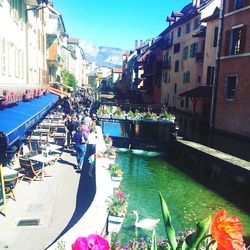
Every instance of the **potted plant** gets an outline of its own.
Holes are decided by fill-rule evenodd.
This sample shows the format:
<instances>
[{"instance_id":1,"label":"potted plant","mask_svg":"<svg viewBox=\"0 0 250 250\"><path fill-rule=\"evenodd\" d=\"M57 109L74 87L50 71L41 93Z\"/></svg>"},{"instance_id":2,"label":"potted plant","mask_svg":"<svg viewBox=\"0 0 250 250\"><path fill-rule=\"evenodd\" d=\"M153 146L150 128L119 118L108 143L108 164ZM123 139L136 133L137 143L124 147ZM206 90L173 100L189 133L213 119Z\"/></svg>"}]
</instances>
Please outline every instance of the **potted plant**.
<instances>
[{"instance_id":1,"label":"potted plant","mask_svg":"<svg viewBox=\"0 0 250 250\"><path fill-rule=\"evenodd\" d=\"M110 118L110 112L104 107L100 107L97 111L97 117L100 118Z\"/></svg>"},{"instance_id":2,"label":"potted plant","mask_svg":"<svg viewBox=\"0 0 250 250\"><path fill-rule=\"evenodd\" d=\"M107 148L106 152L105 150L105 155L110 159L115 159L117 155L116 150L116 148L112 146L113 147Z\"/></svg>"},{"instance_id":3,"label":"potted plant","mask_svg":"<svg viewBox=\"0 0 250 250\"><path fill-rule=\"evenodd\" d=\"M149 122L153 122L157 121L157 117L156 113L148 111L146 112L144 112L143 115L143 121Z\"/></svg>"},{"instance_id":4,"label":"potted plant","mask_svg":"<svg viewBox=\"0 0 250 250\"><path fill-rule=\"evenodd\" d=\"M115 163L111 165L108 170L111 176L111 179L114 181L121 181L122 179L122 177L124 173L121 169L120 166L120 164L116 163Z\"/></svg>"},{"instance_id":5,"label":"potted plant","mask_svg":"<svg viewBox=\"0 0 250 250\"><path fill-rule=\"evenodd\" d=\"M111 148L112 146L113 141L112 140L110 136L109 135L105 135L104 137L104 141L107 149Z\"/></svg>"},{"instance_id":6,"label":"potted plant","mask_svg":"<svg viewBox=\"0 0 250 250\"><path fill-rule=\"evenodd\" d=\"M175 116L171 114L166 111L162 113L159 115L158 121L164 123L168 122L172 122L173 123L175 119Z\"/></svg>"},{"instance_id":7,"label":"potted plant","mask_svg":"<svg viewBox=\"0 0 250 250\"><path fill-rule=\"evenodd\" d=\"M128 119L128 120L137 121L141 119L141 115L139 111L136 109L135 112L131 111L129 111L127 115Z\"/></svg>"},{"instance_id":8,"label":"potted plant","mask_svg":"<svg viewBox=\"0 0 250 250\"><path fill-rule=\"evenodd\" d=\"M125 116L126 112L121 110L122 109L118 108L113 112L112 117L115 119L125 119Z\"/></svg>"},{"instance_id":9,"label":"potted plant","mask_svg":"<svg viewBox=\"0 0 250 250\"><path fill-rule=\"evenodd\" d=\"M116 190L115 193L114 197L109 201L107 206L107 210L109 213L109 219L113 221L123 221L124 218L128 207L127 197L120 187L119 189Z\"/></svg>"}]
</instances>

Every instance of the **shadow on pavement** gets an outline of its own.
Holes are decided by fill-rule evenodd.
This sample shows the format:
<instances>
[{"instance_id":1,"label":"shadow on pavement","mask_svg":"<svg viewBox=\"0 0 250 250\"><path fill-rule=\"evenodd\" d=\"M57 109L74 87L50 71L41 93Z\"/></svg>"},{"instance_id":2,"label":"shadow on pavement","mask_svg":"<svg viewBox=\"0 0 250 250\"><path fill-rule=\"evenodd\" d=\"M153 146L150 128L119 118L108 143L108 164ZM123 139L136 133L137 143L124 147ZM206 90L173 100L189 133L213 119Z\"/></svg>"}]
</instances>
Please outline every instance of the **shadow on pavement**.
<instances>
[{"instance_id":1,"label":"shadow on pavement","mask_svg":"<svg viewBox=\"0 0 250 250\"><path fill-rule=\"evenodd\" d=\"M89 144L88 146L87 144L87 150L85 156L83 167L81 171L81 176L79 181L78 192L77 190L76 206L75 210L70 220L67 225L63 230L51 244L47 247L45 249L49 248L52 245L68 231L78 222L88 209L90 206L95 196L96 190L96 182L95 178L90 177L88 173L90 165L88 161L89 156L95 153L96 152L95 147L95 145L93 145Z\"/></svg>"}]
</instances>

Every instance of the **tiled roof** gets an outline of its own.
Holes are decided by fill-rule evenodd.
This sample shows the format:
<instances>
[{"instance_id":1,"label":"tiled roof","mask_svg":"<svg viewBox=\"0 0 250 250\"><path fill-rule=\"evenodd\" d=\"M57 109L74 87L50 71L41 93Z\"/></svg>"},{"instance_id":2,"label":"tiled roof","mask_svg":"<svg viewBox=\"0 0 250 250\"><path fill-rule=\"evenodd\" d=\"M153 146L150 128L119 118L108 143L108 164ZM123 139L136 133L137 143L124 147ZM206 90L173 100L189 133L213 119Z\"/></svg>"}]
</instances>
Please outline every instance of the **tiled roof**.
<instances>
[{"instance_id":1,"label":"tiled roof","mask_svg":"<svg viewBox=\"0 0 250 250\"><path fill-rule=\"evenodd\" d=\"M190 4L186 6L181 11L184 15L179 18L181 19L179 19L171 25L164 30L159 36L163 36L165 35L175 27L176 27L186 22L187 22L192 19L199 14L196 7L191 4Z\"/></svg>"}]
</instances>

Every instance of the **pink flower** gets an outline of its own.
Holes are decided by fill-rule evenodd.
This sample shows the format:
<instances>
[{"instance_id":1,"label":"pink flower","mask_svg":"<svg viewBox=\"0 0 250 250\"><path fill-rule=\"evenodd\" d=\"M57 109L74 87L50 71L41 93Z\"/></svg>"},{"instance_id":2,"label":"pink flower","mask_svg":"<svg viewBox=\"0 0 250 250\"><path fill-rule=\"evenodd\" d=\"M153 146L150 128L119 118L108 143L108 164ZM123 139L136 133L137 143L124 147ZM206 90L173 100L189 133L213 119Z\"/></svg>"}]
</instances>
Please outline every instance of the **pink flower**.
<instances>
[{"instance_id":1,"label":"pink flower","mask_svg":"<svg viewBox=\"0 0 250 250\"><path fill-rule=\"evenodd\" d=\"M72 244L72 250L109 250L110 248L108 241L100 236L96 234L91 234L93 235L89 235L86 239L86 237L78 237L74 244Z\"/></svg>"},{"instance_id":2,"label":"pink flower","mask_svg":"<svg viewBox=\"0 0 250 250\"><path fill-rule=\"evenodd\" d=\"M116 196L119 198L124 198L125 194L125 193L120 190L120 189L116 192Z\"/></svg>"}]
</instances>

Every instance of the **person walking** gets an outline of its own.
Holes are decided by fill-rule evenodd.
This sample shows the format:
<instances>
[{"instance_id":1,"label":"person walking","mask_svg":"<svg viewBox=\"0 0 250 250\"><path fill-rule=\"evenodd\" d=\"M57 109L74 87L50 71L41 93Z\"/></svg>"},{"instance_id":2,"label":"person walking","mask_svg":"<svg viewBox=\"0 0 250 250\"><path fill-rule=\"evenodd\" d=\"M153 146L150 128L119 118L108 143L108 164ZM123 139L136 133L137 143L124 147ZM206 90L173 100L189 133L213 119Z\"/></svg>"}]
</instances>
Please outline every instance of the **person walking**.
<instances>
[{"instance_id":1,"label":"person walking","mask_svg":"<svg viewBox=\"0 0 250 250\"><path fill-rule=\"evenodd\" d=\"M86 115L84 119L84 123L90 128L92 121L92 120L89 113L87 112L86 111Z\"/></svg>"},{"instance_id":2,"label":"person walking","mask_svg":"<svg viewBox=\"0 0 250 250\"><path fill-rule=\"evenodd\" d=\"M77 169L81 169L84 161L84 157L86 152L86 147L88 140L88 134L80 127L78 127L76 133L74 134L73 141L74 142L76 143L75 147L76 149L77 165Z\"/></svg>"},{"instance_id":3,"label":"person walking","mask_svg":"<svg viewBox=\"0 0 250 250\"><path fill-rule=\"evenodd\" d=\"M71 145L73 134L73 133L75 130L75 122L73 116L68 116L68 117L65 123L65 126L67 130L67 146L68 150Z\"/></svg>"}]
</instances>

